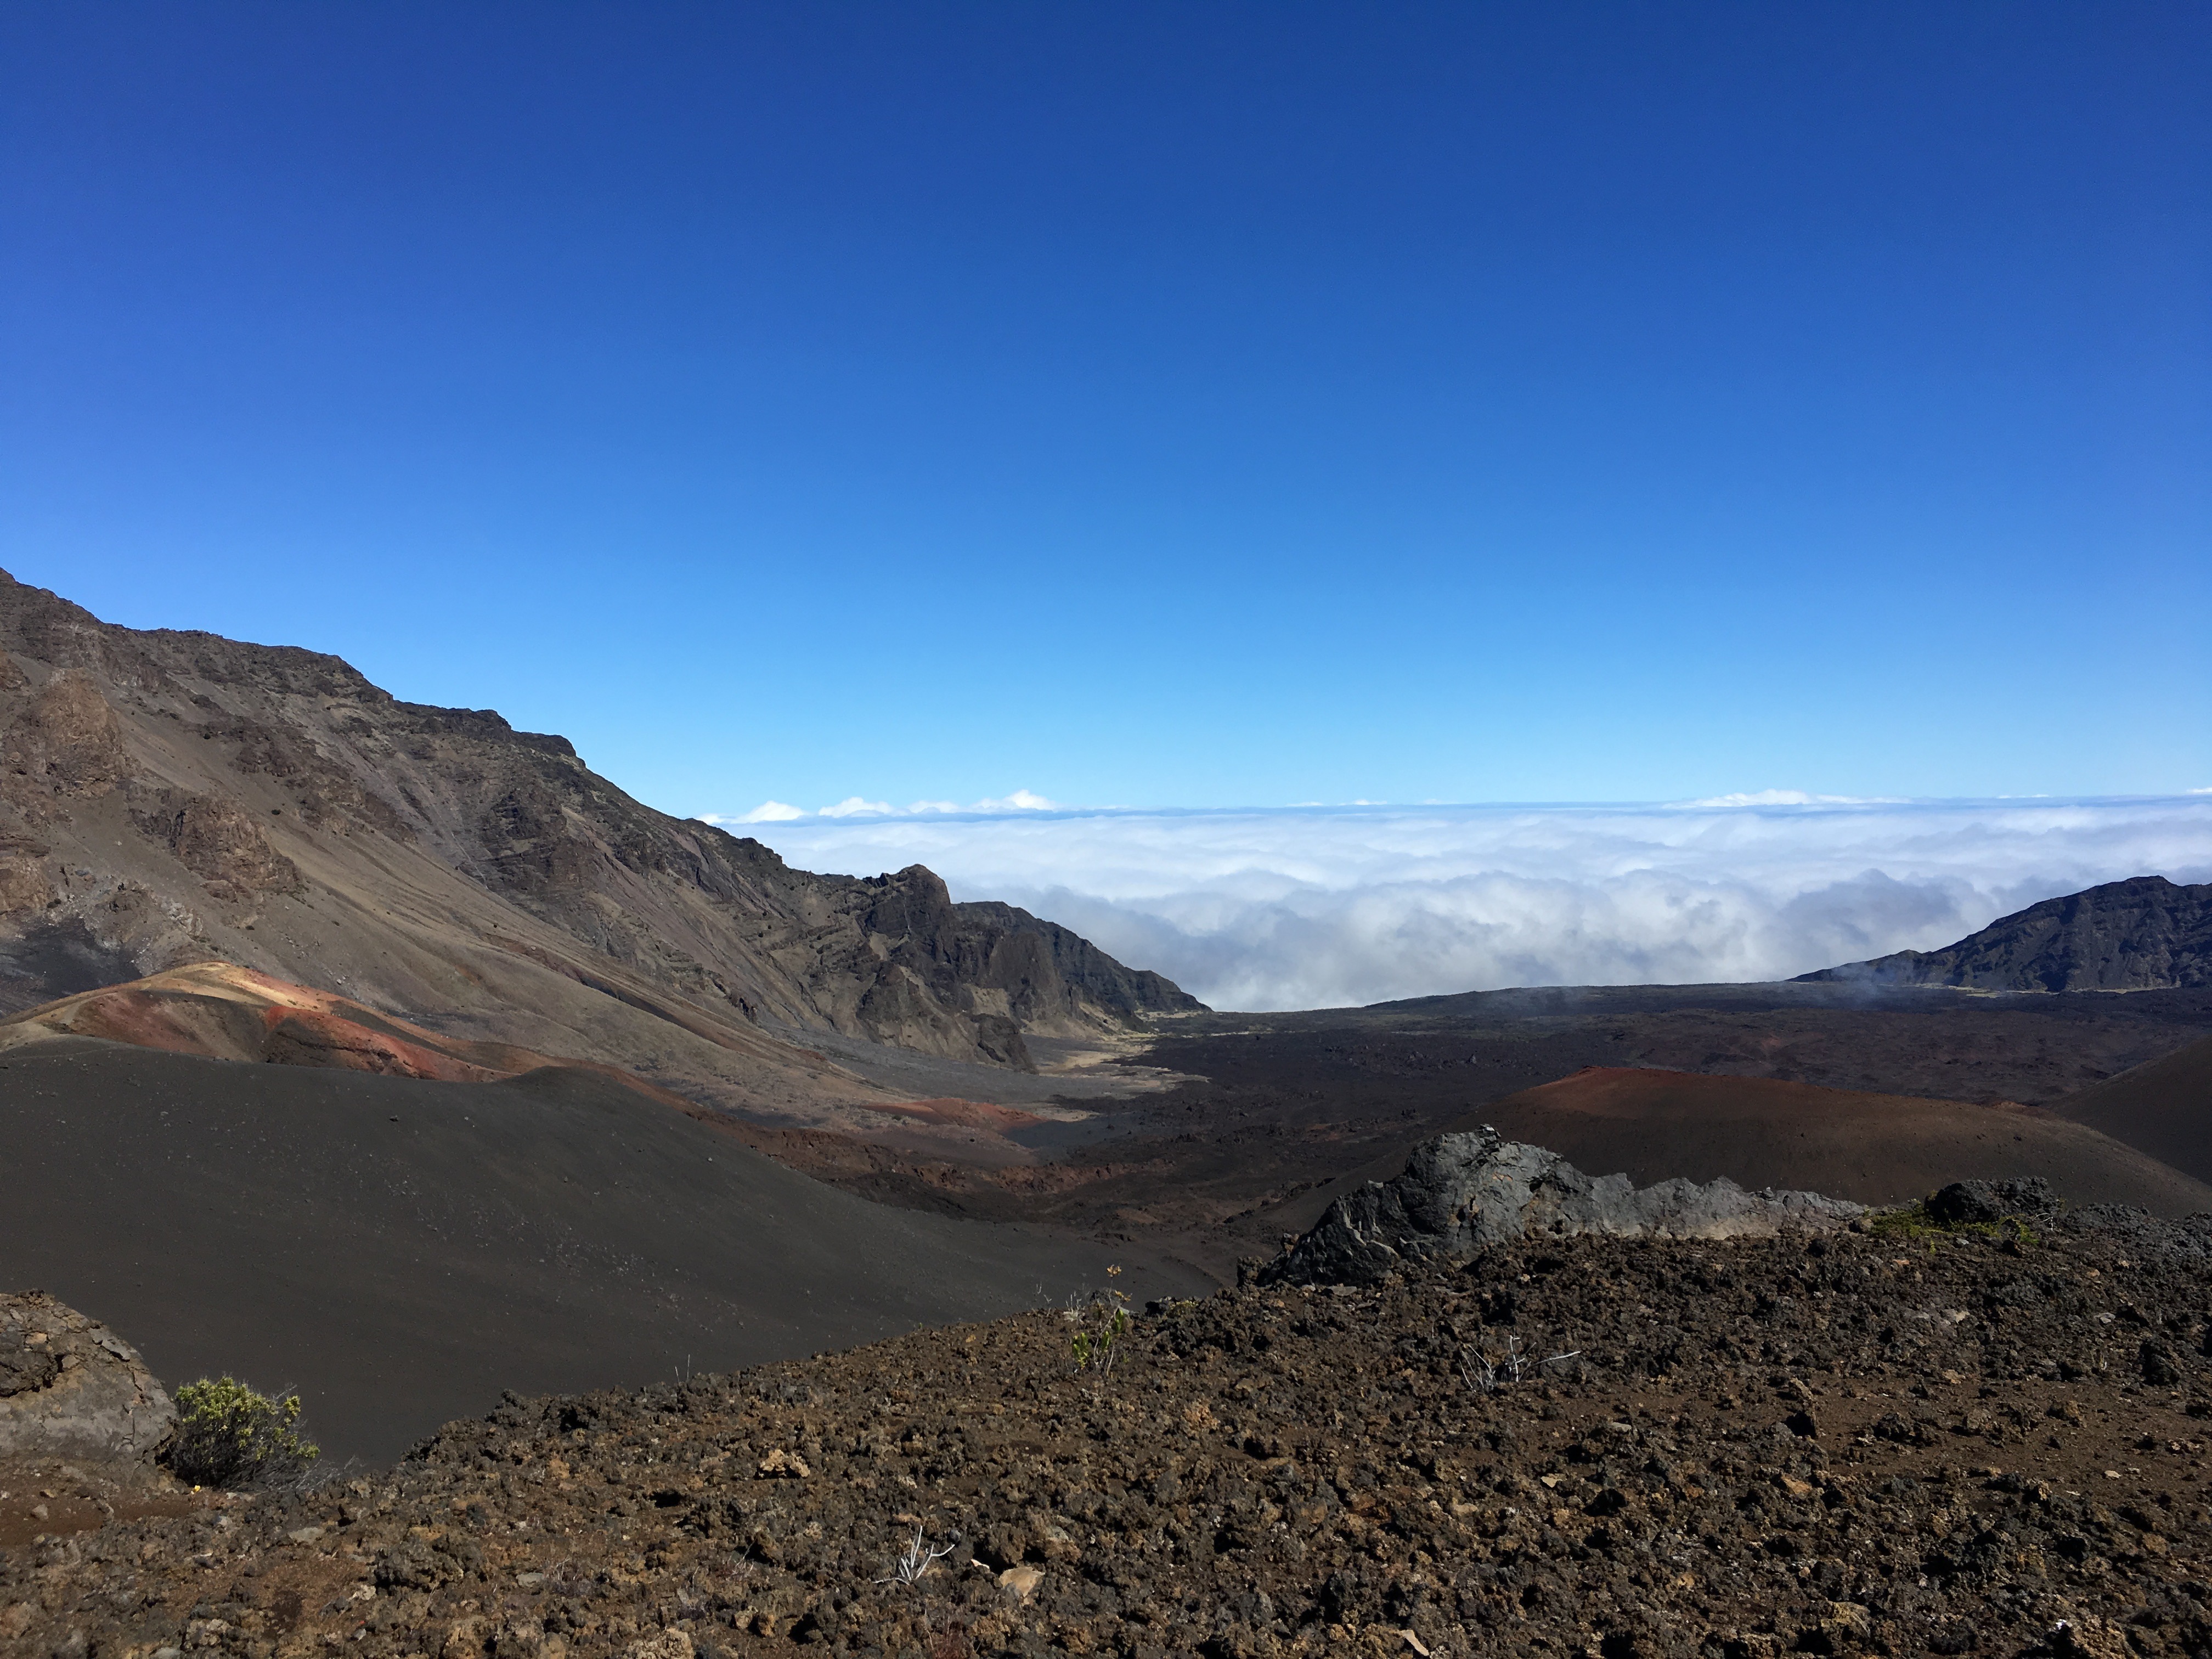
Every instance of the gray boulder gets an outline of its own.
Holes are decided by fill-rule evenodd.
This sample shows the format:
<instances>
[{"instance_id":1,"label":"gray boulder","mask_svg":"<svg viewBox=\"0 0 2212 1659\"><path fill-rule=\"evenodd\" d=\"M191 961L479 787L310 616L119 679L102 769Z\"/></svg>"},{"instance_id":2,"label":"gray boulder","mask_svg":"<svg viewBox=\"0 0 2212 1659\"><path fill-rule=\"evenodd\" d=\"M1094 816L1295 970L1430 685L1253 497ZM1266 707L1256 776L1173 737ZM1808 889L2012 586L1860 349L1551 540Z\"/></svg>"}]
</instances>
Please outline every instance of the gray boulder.
<instances>
[{"instance_id":1,"label":"gray boulder","mask_svg":"<svg viewBox=\"0 0 2212 1659\"><path fill-rule=\"evenodd\" d=\"M170 1434L176 1413L171 1400L132 1347L105 1326L39 1291L19 1294L0 1293L0 1459L58 1457L107 1464L149 1462Z\"/></svg>"},{"instance_id":2,"label":"gray boulder","mask_svg":"<svg viewBox=\"0 0 2212 1659\"><path fill-rule=\"evenodd\" d=\"M1415 1147L1402 1174L1388 1182L1373 1182L1334 1203L1316 1226L1261 1273L1264 1282L1373 1282L1415 1261L1470 1260L1496 1245L1526 1237L1597 1233L1622 1237L1720 1238L1772 1236L1784 1231L1834 1231L1864 1212L1863 1206L1808 1192L1743 1189L1725 1177L1702 1185L1678 1178L1639 1189L1624 1174L1589 1176L1546 1148L1510 1141L1486 1125L1477 1132L1443 1135Z\"/></svg>"}]
</instances>

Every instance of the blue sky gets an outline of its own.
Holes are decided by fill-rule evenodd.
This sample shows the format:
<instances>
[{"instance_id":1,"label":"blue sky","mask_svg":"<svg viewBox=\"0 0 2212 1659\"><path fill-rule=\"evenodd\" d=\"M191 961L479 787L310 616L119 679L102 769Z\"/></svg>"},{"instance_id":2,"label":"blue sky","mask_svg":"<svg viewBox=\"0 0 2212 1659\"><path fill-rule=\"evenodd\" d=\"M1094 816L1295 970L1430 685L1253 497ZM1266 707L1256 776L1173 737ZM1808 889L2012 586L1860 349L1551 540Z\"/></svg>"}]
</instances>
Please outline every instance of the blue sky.
<instances>
[{"instance_id":1,"label":"blue sky","mask_svg":"<svg viewBox=\"0 0 2212 1659\"><path fill-rule=\"evenodd\" d=\"M2159 794L2212 786L2212 12L2199 5L1243 6L1167 5L7 5L0 24L0 565L126 623L201 628L343 653L403 697L500 708L672 811L1006 796L1192 808L1333 801L1660 800L1779 787L1854 795Z\"/></svg>"}]
</instances>

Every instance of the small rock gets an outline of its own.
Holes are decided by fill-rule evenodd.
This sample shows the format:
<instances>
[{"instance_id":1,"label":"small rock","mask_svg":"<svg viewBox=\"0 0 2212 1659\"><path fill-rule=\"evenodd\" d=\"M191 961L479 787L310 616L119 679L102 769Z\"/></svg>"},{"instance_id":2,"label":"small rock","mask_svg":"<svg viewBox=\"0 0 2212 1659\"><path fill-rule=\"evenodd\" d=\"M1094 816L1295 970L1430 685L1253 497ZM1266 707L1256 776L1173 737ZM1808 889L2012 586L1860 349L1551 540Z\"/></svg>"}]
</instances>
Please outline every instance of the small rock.
<instances>
[{"instance_id":1,"label":"small rock","mask_svg":"<svg viewBox=\"0 0 2212 1659\"><path fill-rule=\"evenodd\" d=\"M2139 1364L2143 1381L2154 1386L2165 1387L2180 1382L2183 1374L2173 1350L2154 1339L2145 1339L2139 1346Z\"/></svg>"}]
</instances>

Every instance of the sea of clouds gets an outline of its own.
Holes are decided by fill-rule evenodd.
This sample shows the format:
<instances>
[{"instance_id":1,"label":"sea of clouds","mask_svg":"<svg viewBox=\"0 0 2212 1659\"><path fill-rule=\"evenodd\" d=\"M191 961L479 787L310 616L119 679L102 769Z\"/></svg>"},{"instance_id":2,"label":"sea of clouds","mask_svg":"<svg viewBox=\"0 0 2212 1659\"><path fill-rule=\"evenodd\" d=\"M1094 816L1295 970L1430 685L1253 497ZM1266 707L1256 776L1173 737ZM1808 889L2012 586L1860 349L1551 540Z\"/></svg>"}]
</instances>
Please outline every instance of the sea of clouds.
<instances>
[{"instance_id":1,"label":"sea of clouds","mask_svg":"<svg viewBox=\"0 0 2212 1659\"><path fill-rule=\"evenodd\" d=\"M1669 805L1565 806L1361 805L1242 811L1069 810L1025 792L965 807L931 801L901 809L858 797L813 813L772 802L739 817L702 816L737 833L758 836L799 867L867 875L922 862L946 878L956 899L1003 899L1076 930L1126 963L1160 971L1215 1008L1253 1011L1340 1006L1513 985L1764 981L1905 948L1936 948L2038 900L2132 875L2162 874L2179 883L2212 880L2212 792L2154 799L1871 802L1775 791Z\"/></svg>"}]
</instances>

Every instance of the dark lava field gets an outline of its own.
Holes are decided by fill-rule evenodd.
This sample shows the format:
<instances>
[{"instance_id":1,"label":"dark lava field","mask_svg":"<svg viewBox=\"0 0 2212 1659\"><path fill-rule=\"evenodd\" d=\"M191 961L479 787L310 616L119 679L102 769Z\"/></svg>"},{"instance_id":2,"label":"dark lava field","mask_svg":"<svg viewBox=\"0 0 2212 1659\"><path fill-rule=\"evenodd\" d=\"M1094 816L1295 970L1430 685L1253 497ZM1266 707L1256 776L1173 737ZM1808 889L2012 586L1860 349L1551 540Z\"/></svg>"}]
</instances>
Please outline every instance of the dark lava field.
<instances>
[{"instance_id":1,"label":"dark lava field","mask_svg":"<svg viewBox=\"0 0 2212 1659\"><path fill-rule=\"evenodd\" d=\"M1410 1146L1437 1133L1486 1121L1561 1152L1587 1170L1814 1188L1875 1203L1909 1200L1955 1179L2043 1175L2083 1202L2107 1197L2165 1208L2145 1189L2083 1190L2086 1174L2118 1152L2050 1139L2039 1158L1974 1152L1971 1132L1901 1149L1894 1111L1865 1109L1868 1097L1920 1102L1923 1125L1972 1117L1961 1109L2007 1103L2039 1122L2065 1121L2074 1097L2212 1033L2212 989L2018 995L1782 984L1512 990L1295 1014L1176 1017L1133 1059L1182 1079L1164 1092L1066 1102L1097 1113L1090 1137L1030 1167L985 1169L837 1135L740 1128L748 1143L819 1178L881 1201L956 1215L1042 1222L1169 1252L1224 1279L1242 1255L1273 1254L1282 1234L1310 1227L1333 1198L1366 1180L1395 1176ZM1673 1111L1583 1121L1544 1108L1528 1093L1589 1067L1668 1069L1707 1078L1705 1097ZM1795 1147L1753 1148L1744 1125L1787 1126L1808 1115L1829 1122L1837 1158L1868 1177L1807 1164ZM2200 1181L2212 1181L2212 1133L2189 1127L2166 1136L2156 1154ZM1798 1093L1736 1086L1738 1083L1800 1085Z\"/></svg>"}]
</instances>

